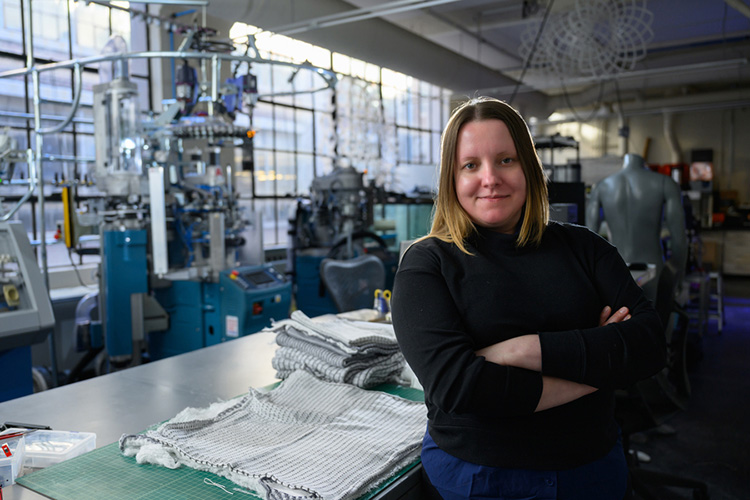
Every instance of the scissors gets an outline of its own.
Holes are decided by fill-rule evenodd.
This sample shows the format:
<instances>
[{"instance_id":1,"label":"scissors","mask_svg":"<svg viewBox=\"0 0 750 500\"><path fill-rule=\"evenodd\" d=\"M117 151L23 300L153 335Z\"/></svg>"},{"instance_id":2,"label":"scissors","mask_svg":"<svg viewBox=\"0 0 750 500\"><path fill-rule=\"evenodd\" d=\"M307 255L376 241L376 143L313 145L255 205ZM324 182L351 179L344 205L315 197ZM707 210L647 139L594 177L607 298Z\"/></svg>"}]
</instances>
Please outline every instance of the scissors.
<instances>
[{"instance_id":1,"label":"scissors","mask_svg":"<svg viewBox=\"0 0 750 500\"><path fill-rule=\"evenodd\" d=\"M385 311L383 312L390 312L390 304L391 296L392 294L390 290L385 290L382 292L382 296L385 302Z\"/></svg>"}]
</instances>

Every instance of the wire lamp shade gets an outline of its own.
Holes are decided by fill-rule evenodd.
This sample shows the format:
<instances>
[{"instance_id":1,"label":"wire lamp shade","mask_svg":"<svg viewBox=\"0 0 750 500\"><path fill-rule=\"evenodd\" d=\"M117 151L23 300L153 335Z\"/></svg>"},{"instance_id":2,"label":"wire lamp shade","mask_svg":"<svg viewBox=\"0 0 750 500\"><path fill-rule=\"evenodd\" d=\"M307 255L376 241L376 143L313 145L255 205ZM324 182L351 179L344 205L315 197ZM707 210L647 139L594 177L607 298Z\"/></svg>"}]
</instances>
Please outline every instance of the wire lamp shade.
<instances>
[{"instance_id":1,"label":"wire lamp shade","mask_svg":"<svg viewBox=\"0 0 750 500\"><path fill-rule=\"evenodd\" d=\"M645 0L576 0L574 9L565 12L551 13L546 23L531 23L522 34L520 52L530 67L548 70L562 77L594 77L606 79L625 71L633 70L637 62L645 57L647 45L653 38L652 24L653 14L647 9Z\"/></svg>"}]
</instances>

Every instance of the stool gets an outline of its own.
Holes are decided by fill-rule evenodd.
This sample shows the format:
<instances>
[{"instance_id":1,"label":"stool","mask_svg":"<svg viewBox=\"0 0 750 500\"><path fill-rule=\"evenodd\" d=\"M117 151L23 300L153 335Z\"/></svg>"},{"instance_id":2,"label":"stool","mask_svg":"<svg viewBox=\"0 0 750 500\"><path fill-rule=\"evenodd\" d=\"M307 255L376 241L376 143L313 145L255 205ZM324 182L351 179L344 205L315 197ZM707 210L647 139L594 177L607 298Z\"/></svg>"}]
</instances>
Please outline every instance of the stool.
<instances>
[{"instance_id":1,"label":"stool","mask_svg":"<svg viewBox=\"0 0 750 500\"><path fill-rule=\"evenodd\" d=\"M717 320L718 333L721 334L723 329L724 324L723 285L722 274L719 272L713 271L708 273L709 279L709 296L710 302L708 314L708 318L713 318Z\"/></svg>"},{"instance_id":2,"label":"stool","mask_svg":"<svg viewBox=\"0 0 750 500\"><path fill-rule=\"evenodd\" d=\"M701 337L707 331L708 321L708 314L710 301L709 284L709 278L708 273L699 271L688 274L685 279L688 290L687 302L685 307L689 320L689 328Z\"/></svg>"}]
</instances>

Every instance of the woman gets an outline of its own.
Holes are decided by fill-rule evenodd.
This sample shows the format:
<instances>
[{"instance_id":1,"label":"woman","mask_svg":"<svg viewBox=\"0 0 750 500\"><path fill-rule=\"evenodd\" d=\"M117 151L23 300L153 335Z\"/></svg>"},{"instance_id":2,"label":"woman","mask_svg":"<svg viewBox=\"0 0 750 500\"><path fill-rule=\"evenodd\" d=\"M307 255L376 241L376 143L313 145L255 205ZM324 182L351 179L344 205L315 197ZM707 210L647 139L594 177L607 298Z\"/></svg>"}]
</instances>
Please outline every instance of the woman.
<instances>
[{"instance_id":1,"label":"woman","mask_svg":"<svg viewBox=\"0 0 750 500\"><path fill-rule=\"evenodd\" d=\"M584 227L548 221L547 184L528 129L520 114L502 101L479 97L460 106L452 115L442 135L440 180L431 233L406 250L396 276L392 304L393 325L403 353L424 388L429 421L422 452L423 470L443 498L552 499L621 500L627 493L627 469L614 414L614 390L657 373L665 364L666 346L659 317L631 277L627 267L613 246Z\"/></svg>"}]
</instances>

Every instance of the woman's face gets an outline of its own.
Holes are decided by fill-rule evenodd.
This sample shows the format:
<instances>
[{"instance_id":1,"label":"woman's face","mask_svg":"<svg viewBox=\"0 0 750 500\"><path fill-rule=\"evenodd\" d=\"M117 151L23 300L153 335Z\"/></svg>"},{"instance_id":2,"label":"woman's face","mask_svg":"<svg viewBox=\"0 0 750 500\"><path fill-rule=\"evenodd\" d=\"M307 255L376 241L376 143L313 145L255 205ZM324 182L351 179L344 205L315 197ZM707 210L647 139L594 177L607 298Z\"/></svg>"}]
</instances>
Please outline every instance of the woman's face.
<instances>
[{"instance_id":1,"label":"woman's face","mask_svg":"<svg viewBox=\"0 0 750 500\"><path fill-rule=\"evenodd\" d=\"M475 224L503 233L510 234L514 233L521 216L526 198L526 179L517 155L516 148L506 124L502 120L491 119L487 120L467 122L458 131L456 165L454 177L458 201Z\"/></svg>"}]
</instances>

